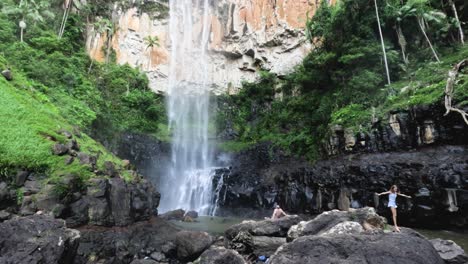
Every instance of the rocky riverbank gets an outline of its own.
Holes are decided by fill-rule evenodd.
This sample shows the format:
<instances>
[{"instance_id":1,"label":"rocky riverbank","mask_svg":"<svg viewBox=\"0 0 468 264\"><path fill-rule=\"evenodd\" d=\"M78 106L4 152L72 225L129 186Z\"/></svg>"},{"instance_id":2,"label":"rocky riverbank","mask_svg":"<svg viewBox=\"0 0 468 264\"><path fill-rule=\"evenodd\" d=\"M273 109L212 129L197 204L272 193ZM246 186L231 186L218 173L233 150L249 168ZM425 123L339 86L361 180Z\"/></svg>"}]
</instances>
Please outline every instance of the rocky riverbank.
<instances>
[{"instance_id":1,"label":"rocky riverbank","mask_svg":"<svg viewBox=\"0 0 468 264\"><path fill-rule=\"evenodd\" d=\"M324 213L309 221L304 221L298 216L289 216L277 220L245 221L226 230L224 237L214 237L205 232L180 230L164 220L154 217L147 221L143 221L123 227L108 227L84 226L77 229L70 229L65 226L66 222L48 215L33 215L11 219L0 223L0 231L5 235L0 238L0 262L5 263L86 263L159 264L163 263L240 264L255 263L259 259L269 259L267 263L364 263L376 264L397 262L401 263L442 264L446 263L457 264L466 263L468 258L462 249L451 241L439 240L430 241L411 229L404 228L400 234L387 231L385 219L376 214L372 207L345 212L336 210Z\"/></svg>"},{"instance_id":2,"label":"rocky riverbank","mask_svg":"<svg viewBox=\"0 0 468 264\"><path fill-rule=\"evenodd\" d=\"M373 193L385 191L393 184L398 184L403 193L413 196L411 200L399 198L399 218L404 224L422 227L468 227L468 142L467 138L468 126L460 123L454 116L444 118L442 109L438 107L430 108L422 107L389 115L387 120L375 121L370 131L356 133L349 129L337 126L331 128L330 139L324 146L326 158L313 164L308 163L300 157L293 157L266 143L232 155L227 169L219 169L214 183L222 180L223 186L220 190L219 215L229 215L239 211L255 211L272 208L276 202L291 213L304 213L315 214L338 208L344 210L350 207L374 206L380 214L388 216L387 197L376 198Z\"/></svg>"}]
</instances>

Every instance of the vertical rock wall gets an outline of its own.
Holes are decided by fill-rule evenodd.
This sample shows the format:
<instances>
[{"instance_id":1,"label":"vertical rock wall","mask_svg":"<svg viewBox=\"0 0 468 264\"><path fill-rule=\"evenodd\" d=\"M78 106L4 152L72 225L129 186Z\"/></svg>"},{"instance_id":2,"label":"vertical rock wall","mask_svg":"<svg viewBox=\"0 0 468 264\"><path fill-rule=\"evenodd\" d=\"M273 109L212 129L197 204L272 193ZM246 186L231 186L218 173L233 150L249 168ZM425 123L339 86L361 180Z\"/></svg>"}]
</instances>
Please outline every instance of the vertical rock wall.
<instances>
[{"instance_id":1,"label":"vertical rock wall","mask_svg":"<svg viewBox=\"0 0 468 264\"><path fill-rule=\"evenodd\" d=\"M317 0L220 0L212 1L210 10L211 30L209 47L211 60L212 89L217 93L229 92L234 94L241 85L242 80L251 81L255 80L258 75L259 70L268 70L279 75L283 75L291 71L308 53L312 47L304 38L304 29L307 17L313 15L321 1ZM156 91L166 91L167 84L168 67L171 47L167 14L155 14L150 11L134 7L126 10L115 9L113 18L118 29L110 41L112 49L115 51L117 62L121 64L127 63L146 71L150 81L151 88ZM99 61L104 61L107 44L107 38L105 33L98 33L91 24L88 30L87 49L91 57ZM148 36L157 36L161 42L159 47L148 48L144 40ZM199 26L203 13L200 9L196 15L199 19L193 22ZM194 40L198 39L201 35L201 25L200 32L195 33ZM198 1L194 1L194 5L202 5ZM326 1L331 5L335 1Z\"/></svg>"}]
</instances>

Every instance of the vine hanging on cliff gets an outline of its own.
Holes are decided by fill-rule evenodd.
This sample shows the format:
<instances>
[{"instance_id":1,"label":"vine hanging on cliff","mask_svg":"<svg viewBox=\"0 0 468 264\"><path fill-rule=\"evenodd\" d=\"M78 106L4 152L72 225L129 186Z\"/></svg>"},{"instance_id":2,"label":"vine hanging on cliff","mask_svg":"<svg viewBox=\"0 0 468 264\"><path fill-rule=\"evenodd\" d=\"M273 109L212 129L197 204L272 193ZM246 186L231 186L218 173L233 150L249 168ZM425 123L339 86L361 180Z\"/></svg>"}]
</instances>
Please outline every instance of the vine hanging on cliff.
<instances>
[{"instance_id":1,"label":"vine hanging on cliff","mask_svg":"<svg viewBox=\"0 0 468 264\"><path fill-rule=\"evenodd\" d=\"M468 59L464 59L453 67L449 72L446 86L445 91L445 105L446 111L445 115L447 115L451 112L457 112L461 114L466 124L468 125L468 113L460 109L452 107L452 102L454 89L454 85L459 72L461 70L466 66L468 65Z\"/></svg>"}]
</instances>

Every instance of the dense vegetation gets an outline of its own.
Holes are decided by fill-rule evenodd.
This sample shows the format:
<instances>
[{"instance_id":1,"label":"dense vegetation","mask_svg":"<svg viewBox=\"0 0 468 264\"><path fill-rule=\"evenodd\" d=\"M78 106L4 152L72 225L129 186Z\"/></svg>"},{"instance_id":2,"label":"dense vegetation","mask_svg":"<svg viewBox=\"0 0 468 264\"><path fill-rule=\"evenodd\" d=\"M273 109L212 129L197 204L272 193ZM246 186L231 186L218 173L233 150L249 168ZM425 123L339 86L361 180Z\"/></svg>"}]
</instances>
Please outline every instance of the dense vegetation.
<instances>
[{"instance_id":1,"label":"dense vegetation","mask_svg":"<svg viewBox=\"0 0 468 264\"><path fill-rule=\"evenodd\" d=\"M305 156L310 160L318 159L322 153L321 147L333 124L340 124L357 132L369 129L372 117L381 118L391 111L403 110L418 105L442 104L448 71L454 64L468 57L468 48L462 44L460 29L465 33L467 24L456 20L452 7L456 8L460 21L468 21L468 7L465 1L393 0L377 1L389 74L387 78L374 0L343 0L332 6L322 4L312 19L307 22L307 37L316 47L292 73L279 79L265 71L257 83L244 83L243 88L238 95L219 98L220 111L218 122L221 127L232 127L237 135L236 140L221 144L227 150L239 150L257 142L268 141L294 154ZM456 86L455 102L459 108L468 106L468 75L461 73Z\"/></svg>"},{"instance_id":2,"label":"dense vegetation","mask_svg":"<svg viewBox=\"0 0 468 264\"><path fill-rule=\"evenodd\" d=\"M93 15L103 11L96 8L108 6L99 1L88 1L88 6L80 6L82 12L67 14L66 22L61 15L65 15L61 7L61 1L35 0L7 0L0 3L0 70L11 69L13 81L8 81L0 75L0 118L2 125L0 129L0 169L23 168L47 172L53 177L65 172L75 172L86 177L90 176L89 170L75 163L65 168L63 157L53 156L51 150L53 143L50 137L64 143L65 137L60 134L61 130L84 132L78 140L84 152L93 154L100 153L101 161L110 160L118 164L121 162L86 134L100 138L109 137L127 131L148 133L167 140L166 119L163 98L151 91L145 74L127 65L118 65L113 61L111 48L109 59L106 63L98 63L90 60L85 50L85 33L86 23ZM80 1L72 1L74 5Z\"/></svg>"}]
</instances>

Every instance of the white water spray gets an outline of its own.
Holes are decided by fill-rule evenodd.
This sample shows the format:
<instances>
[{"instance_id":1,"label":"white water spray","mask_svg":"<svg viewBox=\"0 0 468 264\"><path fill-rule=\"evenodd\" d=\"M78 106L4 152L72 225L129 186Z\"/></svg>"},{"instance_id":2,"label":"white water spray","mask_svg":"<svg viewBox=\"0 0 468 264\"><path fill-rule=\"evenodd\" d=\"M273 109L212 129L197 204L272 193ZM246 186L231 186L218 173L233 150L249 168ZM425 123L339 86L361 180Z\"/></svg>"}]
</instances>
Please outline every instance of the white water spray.
<instances>
[{"instance_id":1,"label":"white water spray","mask_svg":"<svg viewBox=\"0 0 468 264\"><path fill-rule=\"evenodd\" d=\"M210 99L208 83L210 83L208 74L209 66L207 51L210 29L210 9L208 0L170 0L170 22L171 56L167 108L170 128L172 132L172 158L170 167L161 182L161 191L162 195L161 206L161 211L182 208L188 210L196 210L201 214L209 214L212 201L212 177L214 172L212 168L212 150L209 140L209 107Z\"/></svg>"}]
</instances>

